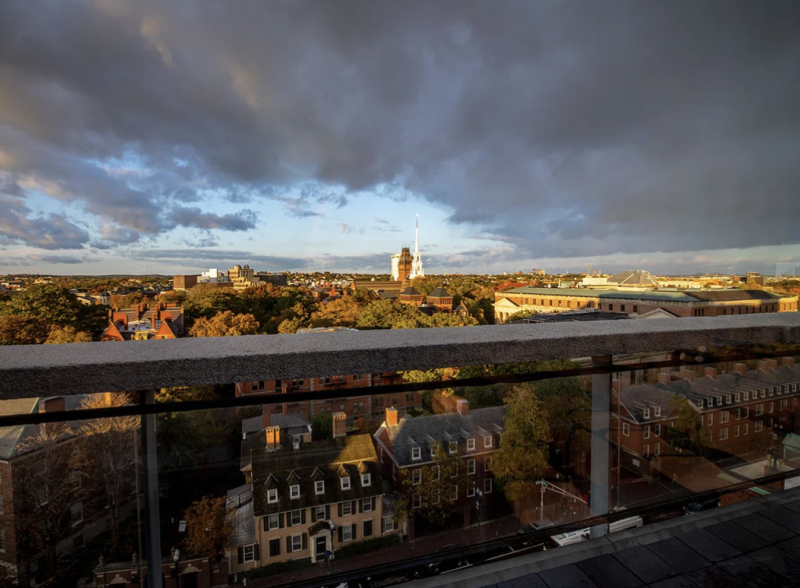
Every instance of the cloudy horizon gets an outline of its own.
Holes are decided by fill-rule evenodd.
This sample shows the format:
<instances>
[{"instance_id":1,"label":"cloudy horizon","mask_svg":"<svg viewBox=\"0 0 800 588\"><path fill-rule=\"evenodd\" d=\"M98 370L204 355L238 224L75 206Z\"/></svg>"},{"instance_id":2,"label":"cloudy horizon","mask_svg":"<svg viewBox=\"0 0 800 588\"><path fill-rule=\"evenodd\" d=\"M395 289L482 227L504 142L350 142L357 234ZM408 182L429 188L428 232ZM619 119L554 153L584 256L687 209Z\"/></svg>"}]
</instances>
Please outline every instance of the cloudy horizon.
<instances>
[{"instance_id":1,"label":"cloudy horizon","mask_svg":"<svg viewBox=\"0 0 800 588\"><path fill-rule=\"evenodd\" d=\"M554 271L646 269L661 274L773 272L800 262L800 5L790 0L761 3L727 0L654 2L448 1L415 4L349 0L329 4L299 0L240 5L164 1L78 0L67 2L0 2L0 273L184 273L248 262L258 270L389 272L388 255L413 242L415 214L420 214L421 244L426 270L432 273L516 272L538 267Z\"/></svg>"}]
</instances>

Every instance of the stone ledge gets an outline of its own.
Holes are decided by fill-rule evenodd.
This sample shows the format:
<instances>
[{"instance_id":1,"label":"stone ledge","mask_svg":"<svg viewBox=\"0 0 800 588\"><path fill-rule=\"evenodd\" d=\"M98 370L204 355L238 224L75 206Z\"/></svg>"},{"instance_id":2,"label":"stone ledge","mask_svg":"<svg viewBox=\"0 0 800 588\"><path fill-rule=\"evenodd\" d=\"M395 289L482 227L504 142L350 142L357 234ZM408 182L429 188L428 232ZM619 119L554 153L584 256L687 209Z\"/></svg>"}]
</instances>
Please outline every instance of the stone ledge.
<instances>
[{"instance_id":1,"label":"stone ledge","mask_svg":"<svg viewBox=\"0 0 800 588\"><path fill-rule=\"evenodd\" d=\"M718 346L779 343L800 343L800 313L776 313L729 317L615 321L584 323L501 325L478 327L324 333L196 339L192 338L119 343L88 343L39 346L0 347L0 399L111 391L125 391L185 385L214 384L415 369L624 354Z\"/></svg>"}]
</instances>

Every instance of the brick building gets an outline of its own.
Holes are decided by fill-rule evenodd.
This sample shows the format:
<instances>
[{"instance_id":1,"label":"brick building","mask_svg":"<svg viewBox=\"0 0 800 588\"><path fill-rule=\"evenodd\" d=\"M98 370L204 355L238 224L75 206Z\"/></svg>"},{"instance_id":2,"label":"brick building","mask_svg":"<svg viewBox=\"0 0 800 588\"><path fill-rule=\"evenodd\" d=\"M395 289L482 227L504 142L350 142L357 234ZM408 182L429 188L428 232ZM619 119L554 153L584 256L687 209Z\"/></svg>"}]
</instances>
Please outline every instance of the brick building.
<instances>
[{"instance_id":1,"label":"brick building","mask_svg":"<svg viewBox=\"0 0 800 588\"><path fill-rule=\"evenodd\" d=\"M199 276L197 275L174 275L173 278L173 290L179 291L183 291L188 290L197 285Z\"/></svg>"},{"instance_id":2,"label":"brick building","mask_svg":"<svg viewBox=\"0 0 800 588\"><path fill-rule=\"evenodd\" d=\"M401 303L416 306L418 307L423 305L424 297L414 288L410 286L402 291L397 295L397 301Z\"/></svg>"},{"instance_id":3,"label":"brick building","mask_svg":"<svg viewBox=\"0 0 800 588\"><path fill-rule=\"evenodd\" d=\"M403 247L400 254L395 254L390 257L392 280L396 282L403 282L408 279L412 271L414 260L409 247Z\"/></svg>"},{"instance_id":4,"label":"brick building","mask_svg":"<svg viewBox=\"0 0 800 588\"><path fill-rule=\"evenodd\" d=\"M296 414L308 415L309 420L321 413L345 412L348 427L353 427L358 419L382 419L386 407L396 407L404 416L409 410L422 405L421 395L416 392L382 394L374 393L335 399L301 401L270 406L273 413ZM237 396L270 395L293 392L329 391L398 384L403 383L403 376L394 372L330 376L325 377L261 381L236 383L235 390Z\"/></svg>"},{"instance_id":5,"label":"brick building","mask_svg":"<svg viewBox=\"0 0 800 588\"><path fill-rule=\"evenodd\" d=\"M237 509L237 526L229 552L231 572L250 569L282 561L310 558L313 563L355 541L379 537L396 532L390 510L386 511L384 483L370 435L346 435L345 414L333 413L333 437L327 440L307 441L305 436L292 434L291 430L296 424L292 419L279 419L259 433L246 439L242 446L242 470L248 484L229 493L229 504Z\"/></svg>"},{"instance_id":6,"label":"brick building","mask_svg":"<svg viewBox=\"0 0 800 588\"><path fill-rule=\"evenodd\" d=\"M437 287L427 296L426 301L429 306L433 306L438 312L453 312L453 298L443 287Z\"/></svg>"},{"instance_id":7,"label":"brick building","mask_svg":"<svg viewBox=\"0 0 800 588\"><path fill-rule=\"evenodd\" d=\"M225 558L219 562L212 562L208 557L198 556L183 556L178 552L177 559L173 550L173 557L163 559L161 565L163 588L209 588L228 585L228 566ZM138 587L143 585L147 576L147 562L131 561L107 563L101 562L94 570L94 588L113 588Z\"/></svg>"},{"instance_id":8,"label":"brick building","mask_svg":"<svg viewBox=\"0 0 800 588\"><path fill-rule=\"evenodd\" d=\"M501 323L517 312L526 312L531 314L560 312L583 309L594 309L612 312L642 315L659 309L678 317L706 316L710 317L757 313L798 311L798 300L797 296L783 296L760 290L673 291L641 291L601 290L574 288L542 288L527 286L495 293L495 310L496 322Z\"/></svg>"},{"instance_id":9,"label":"brick building","mask_svg":"<svg viewBox=\"0 0 800 588\"><path fill-rule=\"evenodd\" d=\"M134 307L112 312L109 325L101 336L101 341L121 341L159 339L173 339L183 336L184 320L183 307L169 306L164 303L151 304L142 303Z\"/></svg>"},{"instance_id":10,"label":"brick building","mask_svg":"<svg viewBox=\"0 0 800 588\"><path fill-rule=\"evenodd\" d=\"M793 418L800 395L800 370L791 358L783 358L780 368L775 360L760 360L755 369L747 369L746 364L736 364L730 373L718 374L716 368L706 367L702 376L686 366L677 374L661 373L657 384L621 385L619 381L614 381L612 442L620 447L622 466L648 474L658 472L664 473L660 457L676 452L668 440L676 419L674 399L677 395L686 399L699 416L702 426L709 431L712 449L748 461L765 457L772 443L774 435L781 436L791 431L794 425Z\"/></svg>"},{"instance_id":11,"label":"brick building","mask_svg":"<svg viewBox=\"0 0 800 588\"><path fill-rule=\"evenodd\" d=\"M458 454L462 456L467 474L474 477L474 488L453 488L457 497L455 509L465 510L465 524L469 521L468 514L475 505L476 490L482 490L484 506L495 502L497 495L491 470L492 455L500 446L506 407L493 407L470 410L468 400L459 399L456 412L409 418L400 418L398 411L392 408L386 408L385 420L374 435L378 450L378 459L385 477L397 490L405 477L411 477L413 481L422 479L422 469L435 467L435 448L439 446L447 449L450 454ZM414 530L409 526L409 536L413 536Z\"/></svg>"}]
</instances>

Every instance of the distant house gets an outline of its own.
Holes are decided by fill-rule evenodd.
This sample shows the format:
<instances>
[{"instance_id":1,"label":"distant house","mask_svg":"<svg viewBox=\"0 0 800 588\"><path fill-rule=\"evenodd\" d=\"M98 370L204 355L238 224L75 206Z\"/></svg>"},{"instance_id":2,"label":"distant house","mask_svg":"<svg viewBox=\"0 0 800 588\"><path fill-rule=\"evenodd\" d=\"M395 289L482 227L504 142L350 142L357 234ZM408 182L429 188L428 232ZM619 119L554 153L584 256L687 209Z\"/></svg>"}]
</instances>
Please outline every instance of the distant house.
<instances>
[{"instance_id":1,"label":"distant house","mask_svg":"<svg viewBox=\"0 0 800 588\"><path fill-rule=\"evenodd\" d=\"M310 427L295 415L270 415L265 412L262 431L254 432L250 423L243 442L241 468L247 484L228 493L228 505L234 508L236 525L228 553L231 573L283 561L309 558L314 563L350 543L396 532L388 501L384 499L387 491L371 438L366 434L347 436L344 413L333 413L333 435L330 439L311 441Z\"/></svg>"},{"instance_id":2,"label":"distant house","mask_svg":"<svg viewBox=\"0 0 800 588\"><path fill-rule=\"evenodd\" d=\"M142 303L134 307L112 312L110 323L101 336L101 341L121 341L159 339L175 339L183 336L184 322L183 308L159 303L151 306L146 303Z\"/></svg>"}]
</instances>

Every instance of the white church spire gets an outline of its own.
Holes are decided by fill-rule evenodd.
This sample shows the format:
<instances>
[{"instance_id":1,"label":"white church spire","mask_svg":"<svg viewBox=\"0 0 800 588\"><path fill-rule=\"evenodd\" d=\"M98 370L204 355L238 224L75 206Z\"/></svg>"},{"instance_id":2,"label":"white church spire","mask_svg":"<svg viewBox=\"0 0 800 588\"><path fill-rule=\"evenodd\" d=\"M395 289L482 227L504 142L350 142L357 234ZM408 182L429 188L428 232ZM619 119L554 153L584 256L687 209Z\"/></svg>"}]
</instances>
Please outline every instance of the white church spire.
<instances>
[{"instance_id":1,"label":"white church spire","mask_svg":"<svg viewBox=\"0 0 800 588\"><path fill-rule=\"evenodd\" d=\"M411 272L408 279L413 279L417 277L424 277L423 263L419 249L419 213L416 216L415 243L415 248L412 265Z\"/></svg>"}]
</instances>

